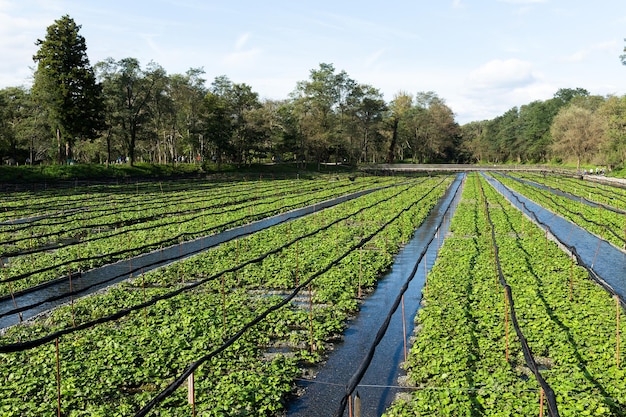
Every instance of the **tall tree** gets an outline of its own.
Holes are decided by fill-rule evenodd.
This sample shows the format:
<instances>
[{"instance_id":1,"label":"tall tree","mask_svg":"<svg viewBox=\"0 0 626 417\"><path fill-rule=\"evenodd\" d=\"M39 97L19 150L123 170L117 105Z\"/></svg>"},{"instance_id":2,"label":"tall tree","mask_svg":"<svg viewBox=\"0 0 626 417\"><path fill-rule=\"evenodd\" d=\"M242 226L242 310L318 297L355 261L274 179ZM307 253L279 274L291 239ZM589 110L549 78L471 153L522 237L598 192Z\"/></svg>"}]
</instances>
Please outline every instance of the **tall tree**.
<instances>
[{"instance_id":1,"label":"tall tree","mask_svg":"<svg viewBox=\"0 0 626 417\"><path fill-rule=\"evenodd\" d=\"M233 152L230 156L238 163L247 163L251 156L251 152L256 145L257 137L250 127L252 126L248 121L250 112L261 107L257 93L247 84L232 83L226 76L220 76L215 79L210 88L210 93L217 96L221 110L226 111L230 125L229 129L232 135L230 139L230 148Z\"/></svg>"},{"instance_id":2,"label":"tall tree","mask_svg":"<svg viewBox=\"0 0 626 417\"><path fill-rule=\"evenodd\" d=\"M204 157L208 156L213 161L218 163L218 167L222 163L225 157L231 156L234 152L231 145L231 141L233 129L228 104L225 99L221 96L210 91L205 97L203 103L203 124L203 134L207 141L203 156Z\"/></svg>"},{"instance_id":3,"label":"tall tree","mask_svg":"<svg viewBox=\"0 0 626 417\"><path fill-rule=\"evenodd\" d=\"M360 137L358 150L359 154L358 162L367 162L373 151L381 141L382 136L377 132L379 127L387 110L387 106L380 91L368 85L358 85L353 91L354 104L351 110L357 122L357 131Z\"/></svg>"},{"instance_id":4,"label":"tall tree","mask_svg":"<svg viewBox=\"0 0 626 417\"><path fill-rule=\"evenodd\" d=\"M169 94L172 100L174 115L175 113L174 128L177 135L182 139L182 143L185 149L185 153L193 156L204 155L205 138L202 132L202 125L201 114L203 106L203 100L208 90L204 86L205 81L203 77L204 70L200 68L191 68L184 74L175 74L169 77Z\"/></svg>"},{"instance_id":5,"label":"tall tree","mask_svg":"<svg viewBox=\"0 0 626 417\"><path fill-rule=\"evenodd\" d=\"M415 98L415 103L406 113L400 122L399 127L401 139L411 151L413 162L435 162L445 160L453 157L455 143L460 134L460 130L454 119L454 114L444 101L433 92L419 92Z\"/></svg>"},{"instance_id":6,"label":"tall tree","mask_svg":"<svg viewBox=\"0 0 626 417\"><path fill-rule=\"evenodd\" d=\"M605 139L601 146L606 162L610 165L619 165L624 166L626 163L626 96L620 97L609 97L597 112L603 117L605 124Z\"/></svg>"},{"instance_id":7,"label":"tall tree","mask_svg":"<svg viewBox=\"0 0 626 417\"><path fill-rule=\"evenodd\" d=\"M589 91L583 88L560 88L554 95L554 99L560 101L560 105L563 106L569 104L573 99L581 97L586 97L590 95Z\"/></svg>"},{"instance_id":8,"label":"tall tree","mask_svg":"<svg viewBox=\"0 0 626 417\"><path fill-rule=\"evenodd\" d=\"M562 109L555 118L551 129L551 133L555 141L553 147L555 151L567 157L575 157L577 164L577 169L580 169L581 162L590 160L599 147L600 141L603 135L602 126L599 118L595 117L592 111L582 107L572 105Z\"/></svg>"},{"instance_id":9,"label":"tall tree","mask_svg":"<svg viewBox=\"0 0 626 417\"><path fill-rule=\"evenodd\" d=\"M286 120L283 119L285 102L270 100L264 100L260 107L252 109L247 112L247 116L246 123L249 131L255 138L253 150L257 156L264 157L271 157L273 161L283 159L281 154L285 147L285 143L287 138L287 131Z\"/></svg>"},{"instance_id":10,"label":"tall tree","mask_svg":"<svg viewBox=\"0 0 626 417\"><path fill-rule=\"evenodd\" d=\"M28 90L22 87L8 87L0 91L0 156L10 159L19 163L24 162L31 163L44 160L48 157L47 153L50 149L49 138L49 132L40 108L33 102L32 97Z\"/></svg>"},{"instance_id":11,"label":"tall tree","mask_svg":"<svg viewBox=\"0 0 626 417\"><path fill-rule=\"evenodd\" d=\"M87 56L85 39L79 32L81 26L76 24L73 19L66 15L47 28L45 40L37 40L36 44L40 48L32 59L37 63L32 91L35 98L47 111L50 124L53 128L56 137L58 150L58 161L62 163L64 155L67 159L72 159L72 146L75 140L95 138L104 126L102 90L96 79Z\"/></svg>"},{"instance_id":12,"label":"tall tree","mask_svg":"<svg viewBox=\"0 0 626 417\"><path fill-rule=\"evenodd\" d=\"M484 120L482 121L475 121L461 126L461 133L462 137L461 146L461 152L465 153L467 161L481 163L485 160L489 160L489 153L488 144L484 137L486 133L489 121Z\"/></svg>"},{"instance_id":13,"label":"tall tree","mask_svg":"<svg viewBox=\"0 0 626 417\"><path fill-rule=\"evenodd\" d=\"M558 111L554 99L546 101L535 101L520 107L519 116L520 135L522 140L519 151L523 156L524 162L528 161L535 162L547 162L550 146L552 142L552 138L550 134L550 129L552 122Z\"/></svg>"},{"instance_id":14,"label":"tall tree","mask_svg":"<svg viewBox=\"0 0 626 417\"><path fill-rule=\"evenodd\" d=\"M396 157L397 148L404 149L398 146L399 130L399 126L400 122L410 110L412 106L413 98L409 93L401 91L396 93L389 106L390 112L390 117L389 117L392 133L389 149L387 156L387 163L392 163ZM403 155L400 155L400 159L403 159Z\"/></svg>"},{"instance_id":15,"label":"tall tree","mask_svg":"<svg viewBox=\"0 0 626 417\"><path fill-rule=\"evenodd\" d=\"M354 90L357 86L356 82L349 77L344 70L336 73L333 64L321 63L318 69L311 70L309 80L298 82L296 89L291 96L295 104L294 109L298 117L302 157L315 159L318 163L332 155L338 160L344 155L348 156L349 140L350 133L345 123L352 116L351 109L354 104Z\"/></svg>"},{"instance_id":16,"label":"tall tree","mask_svg":"<svg viewBox=\"0 0 626 417\"><path fill-rule=\"evenodd\" d=\"M109 58L95 65L98 75L102 81L107 98L107 117L110 128L115 128L122 136L125 149L131 165L135 163L137 142L146 128L152 120L150 101L157 95L163 87L166 76L165 70L157 64L150 63L146 69L142 69L138 60L134 58L125 58L118 61Z\"/></svg>"}]
</instances>

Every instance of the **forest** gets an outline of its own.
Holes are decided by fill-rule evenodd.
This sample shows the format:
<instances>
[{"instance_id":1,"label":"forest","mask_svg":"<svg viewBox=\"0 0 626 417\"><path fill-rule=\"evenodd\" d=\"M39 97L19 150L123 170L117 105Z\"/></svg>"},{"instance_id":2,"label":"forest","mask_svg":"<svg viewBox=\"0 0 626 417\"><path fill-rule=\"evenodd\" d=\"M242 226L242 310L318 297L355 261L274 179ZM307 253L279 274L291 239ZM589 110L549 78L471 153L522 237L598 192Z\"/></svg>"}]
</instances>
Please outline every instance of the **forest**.
<instances>
[{"instance_id":1,"label":"forest","mask_svg":"<svg viewBox=\"0 0 626 417\"><path fill-rule=\"evenodd\" d=\"M251 85L231 81L227 75L220 75L208 84L203 68L191 68L183 74L169 74L156 62L143 64L134 58L110 58L92 65L88 59L86 41L80 33L81 26L66 14L47 28L46 37L35 42L39 48L35 56L32 86L7 87L0 90L0 163L10 165L66 163L125 163L146 162L162 164L184 162L207 164L267 162L325 162L351 165L390 162L437 163L563 163L621 168L626 158L626 97L593 95L583 88L561 88L551 98L512 108L496 118L459 125L451 108L434 91L408 92L399 90L389 102L375 86L360 83L330 63L320 63L318 68L311 69L307 79L298 82L288 97L282 100L261 99Z\"/></svg>"}]
</instances>

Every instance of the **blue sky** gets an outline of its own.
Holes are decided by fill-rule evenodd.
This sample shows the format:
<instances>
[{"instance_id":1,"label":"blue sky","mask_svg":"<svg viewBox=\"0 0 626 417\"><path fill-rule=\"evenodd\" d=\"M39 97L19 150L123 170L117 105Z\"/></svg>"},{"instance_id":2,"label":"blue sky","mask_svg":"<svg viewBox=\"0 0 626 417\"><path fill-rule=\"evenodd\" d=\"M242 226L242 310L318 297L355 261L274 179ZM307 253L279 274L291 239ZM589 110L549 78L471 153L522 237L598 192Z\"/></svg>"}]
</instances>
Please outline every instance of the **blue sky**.
<instances>
[{"instance_id":1,"label":"blue sky","mask_svg":"<svg viewBox=\"0 0 626 417\"><path fill-rule=\"evenodd\" d=\"M460 123L493 118L513 107L552 97L559 88L584 88L598 95L626 95L626 68L618 60L626 44L626 0L389 0L385 1L319 0L212 1L187 0L0 0L0 87L30 85L36 39L45 37L45 28L66 13L82 26L81 33L86 39L91 64L109 58L135 57L144 65L154 60L169 73L183 73L190 68L204 67L207 85L217 76L226 75L234 82L249 84L262 98L283 99L321 63L332 63L338 71L343 70L355 81L377 87L389 102L400 91L412 94L423 91L434 91L451 107Z\"/></svg>"}]
</instances>

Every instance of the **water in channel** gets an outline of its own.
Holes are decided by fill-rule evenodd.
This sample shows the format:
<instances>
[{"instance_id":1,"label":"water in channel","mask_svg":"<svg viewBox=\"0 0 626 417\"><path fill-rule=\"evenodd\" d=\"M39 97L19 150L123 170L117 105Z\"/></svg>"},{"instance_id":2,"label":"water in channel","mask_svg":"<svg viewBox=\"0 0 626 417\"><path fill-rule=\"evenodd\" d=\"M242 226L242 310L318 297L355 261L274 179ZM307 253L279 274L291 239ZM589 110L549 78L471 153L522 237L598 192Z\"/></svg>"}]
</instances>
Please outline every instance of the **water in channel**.
<instances>
[{"instance_id":1,"label":"water in channel","mask_svg":"<svg viewBox=\"0 0 626 417\"><path fill-rule=\"evenodd\" d=\"M603 280L609 284L622 299L626 299L626 253L604 240L556 214L544 208L531 200L508 188L494 178L485 176L492 186L509 200L512 204L525 213L530 214L522 206L514 196L525 203L526 207L533 212L541 222L548 225L555 236L567 245L575 247L582 260L594 270Z\"/></svg>"},{"instance_id":2,"label":"water in channel","mask_svg":"<svg viewBox=\"0 0 626 417\"><path fill-rule=\"evenodd\" d=\"M391 403L397 393L404 390L398 386L397 380L403 373L399 366L404 360L404 346L413 330L415 314L420 307L425 276L432 266L449 227L450 220L461 196L461 187L465 174L459 174L446 193L415 232L411 240L398 254L390 271L380 279L374 292L364 300L357 317L349 323L342 342L337 345L313 380L301 380L299 384L305 393L288 404L288 416L324 417L331 416L338 410L348 382L368 352L379 328L385 319L389 310L412 271L418 258L431 238L436 234L419 266L415 277L410 284L404 298L404 321L401 307L394 313L385 336L377 347L374 357L356 391L361 399L361 417L380 416ZM406 325L406 340L402 322ZM348 415L347 408L343 415Z\"/></svg>"},{"instance_id":3,"label":"water in channel","mask_svg":"<svg viewBox=\"0 0 626 417\"><path fill-rule=\"evenodd\" d=\"M383 186L356 192L276 215L216 234L199 238L161 249L80 273L73 273L70 280L69 275L22 292L15 293L13 298L9 296L0 297L0 329L8 327L39 314L71 301L70 292L75 296L83 296L157 268L164 266L199 253L225 242L268 228L272 226L316 212L390 186ZM15 309L25 309L18 314Z\"/></svg>"}]
</instances>

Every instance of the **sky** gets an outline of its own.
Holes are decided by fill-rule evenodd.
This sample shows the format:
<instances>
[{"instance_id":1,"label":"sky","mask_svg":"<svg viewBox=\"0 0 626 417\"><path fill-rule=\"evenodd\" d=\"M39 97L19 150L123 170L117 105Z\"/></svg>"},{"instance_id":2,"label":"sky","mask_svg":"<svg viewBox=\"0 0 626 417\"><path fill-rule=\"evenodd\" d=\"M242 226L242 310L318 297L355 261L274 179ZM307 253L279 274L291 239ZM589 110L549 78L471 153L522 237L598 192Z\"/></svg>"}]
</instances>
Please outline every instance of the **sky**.
<instances>
[{"instance_id":1,"label":"sky","mask_svg":"<svg viewBox=\"0 0 626 417\"><path fill-rule=\"evenodd\" d=\"M171 74L181 74L192 68L203 68L207 86L217 77L225 74L232 82L248 84L263 99L284 99L322 63L331 64L357 82L376 87L389 102L399 93L435 92L451 108L460 124L497 117L513 107L551 98L561 88L583 88L596 95L626 95L626 67L619 61L626 45L626 0L419 0L219 0L0 0L0 88L31 85L37 39L45 39L46 28L64 15L69 15L81 28L80 33L86 40L88 57L92 65L106 59L137 58L143 67L153 61Z\"/></svg>"}]
</instances>

